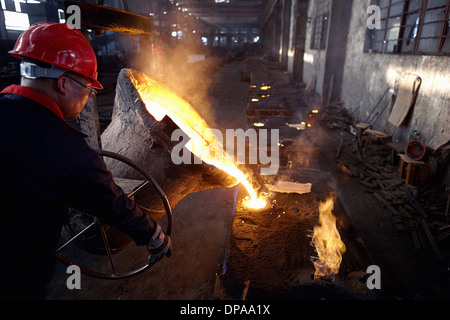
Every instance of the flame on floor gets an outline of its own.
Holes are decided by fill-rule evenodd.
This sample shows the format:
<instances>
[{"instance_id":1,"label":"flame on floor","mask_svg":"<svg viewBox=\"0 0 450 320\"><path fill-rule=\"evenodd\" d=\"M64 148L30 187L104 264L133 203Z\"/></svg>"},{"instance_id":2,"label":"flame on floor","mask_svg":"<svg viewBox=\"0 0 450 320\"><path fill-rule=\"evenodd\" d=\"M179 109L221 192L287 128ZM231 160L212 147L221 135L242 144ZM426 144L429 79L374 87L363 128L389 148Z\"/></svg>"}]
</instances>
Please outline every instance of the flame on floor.
<instances>
[{"instance_id":1,"label":"flame on floor","mask_svg":"<svg viewBox=\"0 0 450 320\"><path fill-rule=\"evenodd\" d=\"M315 267L314 279L319 279L334 280L339 271L340 265L342 261L342 255L346 250L345 244L342 241L336 226L336 217L333 215L334 201L331 197L327 201L319 205L319 225L314 227L314 233L312 241L319 257L313 257L312 261Z\"/></svg>"}]
</instances>

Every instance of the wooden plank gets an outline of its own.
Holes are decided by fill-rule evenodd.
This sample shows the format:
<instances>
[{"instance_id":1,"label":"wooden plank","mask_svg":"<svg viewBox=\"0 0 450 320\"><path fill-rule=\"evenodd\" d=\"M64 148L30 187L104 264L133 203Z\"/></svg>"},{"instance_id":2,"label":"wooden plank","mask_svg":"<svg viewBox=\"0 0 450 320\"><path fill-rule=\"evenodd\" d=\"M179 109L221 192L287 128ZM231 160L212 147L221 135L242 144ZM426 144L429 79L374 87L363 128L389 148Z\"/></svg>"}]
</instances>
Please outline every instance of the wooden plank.
<instances>
[{"instance_id":1,"label":"wooden plank","mask_svg":"<svg viewBox=\"0 0 450 320\"><path fill-rule=\"evenodd\" d=\"M399 86L395 103L389 117L388 122L397 127L401 126L406 118L407 115L414 104L420 87L421 82L421 78L414 74L408 73L403 76L400 80Z\"/></svg>"},{"instance_id":2,"label":"wooden plank","mask_svg":"<svg viewBox=\"0 0 450 320\"><path fill-rule=\"evenodd\" d=\"M377 200L389 210L392 214L397 215L402 215L393 207L385 200L381 197L378 193L374 192L373 195Z\"/></svg>"},{"instance_id":3,"label":"wooden plank","mask_svg":"<svg viewBox=\"0 0 450 320\"><path fill-rule=\"evenodd\" d=\"M421 224L429 241L432 248L435 254L437 259L440 260L442 259L442 255L439 249L431 232L425 219L421 219Z\"/></svg>"},{"instance_id":4,"label":"wooden plank","mask_svg":"<svg viewBox=\"0 0 450 320\"><path fill-rule=\"evenodd\" d=\"M420 205L415 198L411 192L407 189L406 190L406 194L410 203L414 208L416 211L420 213L423 217L427 218L428 216L427 214Z\"/></svg>"},{"instance_id":5,"label":"wooden plank","mask_svg":"<svg viewBox=\"0 0 450 320\"><path fill-rule=\"evenodd\" d=\"M419 239L417 232L417 230L411 230L411 234L412 236L413 242L415 249L420 250L421 248L420 242Z\"/></svg>"},{"instance_id":6,"label":"wooden plank","mask_svg":"<svg viewBox=\"0 0 450 320\"><path fill-rule=\"evenodd\" d=\"M417 161L410 158L405 154L398 154L399 157L405 162L409 164L422 165L426 164L424 163L426 162L421 161Z\"/></svg>"}]
</instances>

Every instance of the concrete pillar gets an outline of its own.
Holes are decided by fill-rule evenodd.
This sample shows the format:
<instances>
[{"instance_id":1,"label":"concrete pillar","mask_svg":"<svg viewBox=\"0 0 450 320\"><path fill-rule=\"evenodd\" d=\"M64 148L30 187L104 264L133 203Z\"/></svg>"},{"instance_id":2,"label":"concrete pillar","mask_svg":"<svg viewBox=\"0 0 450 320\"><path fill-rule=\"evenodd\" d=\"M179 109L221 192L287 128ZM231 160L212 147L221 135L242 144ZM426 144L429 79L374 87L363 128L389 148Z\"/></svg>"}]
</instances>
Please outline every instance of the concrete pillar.
<instances>
[{"instance_id":1,"label":"concrete pillar","mask_svg":"<svg viewBox=\"0 0 450 320\"><path fill-rule=\"evenodd\" d=\"M208 47L213 47L215 34L215 29L211 27L209 28L208 37Z\"/></svg>"},{"instance_id":2,"label":"concrete pillar","mask_svg":"<svg viewBox=\"0 0 450 320\"><path fill-rule=\"evenodd\" d=\"M295 17L296 21L295 26L295 35L294 46L295 50L294 52L293 75L293 79L298 79L303 81L303 61L306 44L307 15L308 7L308 0L297 0L295 12Z\"/></svg>"},{"instance_id":3,"label":"concrete pillar","mask_svg":"<svg viewBox=\"0 0 450 320\"><path fill-rule=\"evenodd\" d=\"M284 0L283 9L281 14L282 18L283 24L282 32L280 36L281 42L281 48L282 48L280 60L282 70L287 70L288 66L288 56L290 48L291 30L292 20L291 13L292 5L295 0Z\"/></svg>"},{"instance_id":4,"label":"concrete pillar","mask_svg":"<svg viewBox=\"0 0 450 320\"><path fill-rule=\"evenodd\" d=\"M288 42L287 61L287 69L288 73L292 76L294 72L295 47L296 33L296 26L297 18L296 20L297 12L297 6L298 0L292 0L291 3L290 11L289 38Z\"/></svg>"},{"instance_id":5,"label":"concrete pillar","mask_svg":"<svg viewBox=\"0 0 450 320\"><path fill-rule=\"evenodd\" d=\"M285 17L284 13L285 5L285 0L280 0L279 10L278 12L278 16L277 18L279 22L279 27L278 32L279 42L278 47L279 49L277 55L278 53L278 60L281 64L282 63L282 59L284 52L283 41L283 37L285 25Z\"/></svg>"},{"instance_id":6,"label":"concrete pillar","mask_svg":"<svg viewBox=\"0 0 450 320\"><path fill-rule=\"evenodd\" d=\"M0 39L3 40L7 40L8 38L8 36L5 24L5 19L4 15L3 10L0 10Z\"/></svg>"},{"instance_id":7,"label":"concrete pillar","mask_svg":"<svg viewBox=\"0 0 450 320\"><path fill-rule=\"evenodd\" d=\"M231 50L233 44L232 43L232 33L231 35L230 30L227 30L226 41L226 46L228 51Z\"/></svg>"}]
</instances>

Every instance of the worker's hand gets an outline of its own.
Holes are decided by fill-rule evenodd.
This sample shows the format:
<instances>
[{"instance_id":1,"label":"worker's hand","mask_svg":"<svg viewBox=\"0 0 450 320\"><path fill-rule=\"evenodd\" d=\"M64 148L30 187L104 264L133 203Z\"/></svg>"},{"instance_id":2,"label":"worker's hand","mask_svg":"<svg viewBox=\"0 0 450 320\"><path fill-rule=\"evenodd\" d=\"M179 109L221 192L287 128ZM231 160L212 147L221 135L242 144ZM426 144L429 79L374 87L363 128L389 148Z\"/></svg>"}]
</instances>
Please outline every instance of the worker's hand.
<instances>
[{"instance_id":1,"label":"worker's hand","mask_svg":"<svg viewBox=\"0 0 450 320\"><path fill-rule=\"evenodd\" d=\"M158 224L155 232L147 247L149 254L149 264L152 265L157 262L161 260L165 256L170 257L172 252L171 250L172 244L170 236L165 234L159 224Z\"/></svg>"}]
</instances>

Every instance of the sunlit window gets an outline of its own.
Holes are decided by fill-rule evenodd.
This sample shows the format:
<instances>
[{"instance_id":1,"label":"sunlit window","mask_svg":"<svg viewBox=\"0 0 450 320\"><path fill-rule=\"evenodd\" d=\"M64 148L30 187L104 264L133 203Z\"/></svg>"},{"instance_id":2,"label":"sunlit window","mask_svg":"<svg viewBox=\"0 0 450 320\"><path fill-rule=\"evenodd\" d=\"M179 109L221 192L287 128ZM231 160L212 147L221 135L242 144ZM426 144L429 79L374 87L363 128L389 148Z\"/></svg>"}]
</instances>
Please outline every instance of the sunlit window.
<instances>
[{"instance_id":1,"label":"sunlit window","mask_svg":"<svg viewBox=\"0 0 450 320\"><path fill-rule=\"evenodd\" d=\"M24 30L28 29L30 25L29 21L28 14L19 12L8 11L4 11L5 23L5 25L6 29L11 30Z\"/></svg>"},{"instance_id":2,"label":"sunlit window","mask_svg":"<svg viewBox=\"0 0 450 320\"><path fill-rule=\"evenodd\" d=\"M22 31L27 29L30 25L28 15L27 13L22 12L22 5L20 4L27 3L33 3L37 1L16 0L10 1L0 0L1 10L2 8L5 20L5 26L7 30L17 30Z\"/></svg>"},{"instance_id":3,"label":"sunlit window","mask_svg":"<svg viewBox=\"0 0 450 320\"><path fill-rule=\"evenodd\" d=\"M450 0L372 0L371 3L380 7L382 28L377 30L369 30L366 41L365 51L369 51L375 53L390 53L427 54L444 54L448 55L450 52L450 37L449 33L450 27Z\"/></svg>"},{"instance_id":4,"label":"sunlit window","mask_svg":"<svg viewBox=\"0 0 450 320\"><path fill-rule=\"evenodd\" d=\"M321 0L316 2L315 3L315 8L313 26L313 31L311 39L311 43L310 48L316 50L323 50L326 48L326 44L328 36L329 13L329 9L330 3L328 0Z\"/></svg>"}]
</instances>

